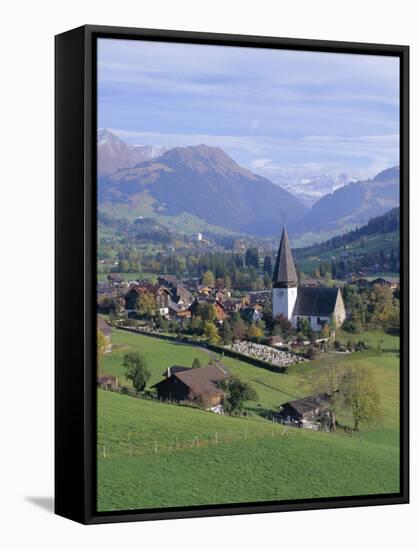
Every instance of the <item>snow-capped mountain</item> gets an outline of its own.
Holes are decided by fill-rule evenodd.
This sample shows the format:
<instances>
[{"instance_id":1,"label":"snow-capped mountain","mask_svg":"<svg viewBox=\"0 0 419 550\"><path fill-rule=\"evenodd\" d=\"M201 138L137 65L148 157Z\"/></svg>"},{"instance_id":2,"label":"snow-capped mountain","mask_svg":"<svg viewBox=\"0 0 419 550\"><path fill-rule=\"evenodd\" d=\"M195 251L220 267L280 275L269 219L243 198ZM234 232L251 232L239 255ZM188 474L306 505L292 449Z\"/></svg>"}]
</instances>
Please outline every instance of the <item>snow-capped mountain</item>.
<instances>
[{"instance_id":1,"label":"snow-capped mountain","mask_svg":"<svg viewBox=\"0 0 419 550\"><path fill-rule=\"evenodd\" d=\"M107 129L99 129L97 133L97 151L98 175L101 176L112 173L120 169L132 167L141 162L152 160L163 154L168 148L155 145L132 145L125 142Z\"/></svg>"},{"instance_id":2,"label":"snow-capped mountain","mask_svg":"<svg viewBox=\"0 0 419 550\"><path fill-rule=\"evenodd\" d=\"M286 189L296 197L304 204L309 207L310 207L324 196L335 191L353 181L346 173L342 173L334 175L323 174L310 178L302 178L297 181L284 182L280 185Z\"/></svg>"}]
</instances>

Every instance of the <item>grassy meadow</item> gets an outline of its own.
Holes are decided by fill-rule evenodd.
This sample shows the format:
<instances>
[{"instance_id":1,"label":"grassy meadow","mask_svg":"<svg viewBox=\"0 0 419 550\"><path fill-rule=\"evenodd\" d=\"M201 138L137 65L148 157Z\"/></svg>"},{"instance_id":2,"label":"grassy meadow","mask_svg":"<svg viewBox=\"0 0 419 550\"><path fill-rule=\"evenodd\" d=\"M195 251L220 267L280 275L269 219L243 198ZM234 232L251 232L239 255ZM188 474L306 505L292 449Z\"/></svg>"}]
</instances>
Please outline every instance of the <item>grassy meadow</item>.
<instances>
[{"instance_id":1,"label":"grassy meadow","mask_svg":"<svg viewBox=\"0 0 419 550\"><path fill-rule=\"evenodd\" d=\"M103 358L102 372L119 375L121 385L130 385L123 376L121 364L123 355L129 350L137 350L145 356L152 375L148 386L161 380L164 369L173 364L190 366L196 356L204 366L210 359L219 359L230 371L252 385L258 394L258 401L246 403L248 418L234 418L187 407L139 399L102 390L98 390L98 511L113 510L292 499L391 493L399 491L399 445L398 339L381 333L363 333L361 339L375 346L379 343L384 353L358 353L347 356L334 356L335 363L358 361L372 369L380 392L383 415L382 425L362 429L359 433L350 435L341 430L336 433L321 433L284 427L265 420L265 416L283 402L309 394L308 373L322 368L322 359L294 366L287 375L277 374L228 357L216 356L196 347L166 341L122 331L114 331L112 336L113 350ZM353 336L341 334L341 340L346 341Z\"/></svg>"}]
</instances>

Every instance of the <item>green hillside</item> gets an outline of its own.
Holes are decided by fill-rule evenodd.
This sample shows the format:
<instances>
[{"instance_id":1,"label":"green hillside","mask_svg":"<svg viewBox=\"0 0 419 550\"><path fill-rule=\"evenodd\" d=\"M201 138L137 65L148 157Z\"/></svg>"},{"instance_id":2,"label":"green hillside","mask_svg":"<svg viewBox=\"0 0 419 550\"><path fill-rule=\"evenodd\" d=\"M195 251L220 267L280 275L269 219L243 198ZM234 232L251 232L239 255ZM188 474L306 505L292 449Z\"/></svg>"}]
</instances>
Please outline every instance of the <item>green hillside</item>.
<instances>
[{"instance_id":1,"label":"green hillside","mask_svg":"<svg viewBox=\"0 0 419 550\"><path fill-rule=\"evenodd\" d=\"M307 247L294 249L295 258L300 270L306 273L310 272L318 266L320 262L333 260L337 262L341 260L353 260L368 264L368 259L374 255L383 254L389 258L390 254L398 252L400 244L399 223L400 209L396 208L383 215L372 219L368 223L345 234L337 236L318 244Z\"/></svg>"},{"instance_id":2,"label":"green hillside","mask_svg":"<svg viewBox=\"0 0 419 550\"><path fill-rule=\"evenodd\" d=\"M398 460L397 438L383 442L381 438L376 441L339 434L314 433L307 430L287 429L277 424L225 417L189 408L146 401L99 390L98 491L98 510L109 510L275 500L387 493L398 492Z\"/></svg>"}]
</instances>

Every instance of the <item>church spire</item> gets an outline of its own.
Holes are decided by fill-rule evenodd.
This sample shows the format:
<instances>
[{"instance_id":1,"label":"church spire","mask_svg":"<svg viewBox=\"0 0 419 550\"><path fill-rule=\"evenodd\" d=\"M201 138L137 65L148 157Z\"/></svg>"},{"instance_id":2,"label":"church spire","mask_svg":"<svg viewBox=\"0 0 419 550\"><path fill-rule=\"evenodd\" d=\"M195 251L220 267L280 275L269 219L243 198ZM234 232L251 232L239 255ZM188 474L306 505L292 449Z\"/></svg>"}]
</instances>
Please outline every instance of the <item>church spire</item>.
<instances>
[{"instance_id":1,"label":"church spire","mask_svg":"<svg viewBox=\"0 0 419 550\"><path fill-rule=\"evenodd\" d=\"M298 280L293 258L288 239L286 228L284 225L279 248L274 270L273 275L273 288L287 288L296 287L298 284Z\"/></svg>"}]
</instances>

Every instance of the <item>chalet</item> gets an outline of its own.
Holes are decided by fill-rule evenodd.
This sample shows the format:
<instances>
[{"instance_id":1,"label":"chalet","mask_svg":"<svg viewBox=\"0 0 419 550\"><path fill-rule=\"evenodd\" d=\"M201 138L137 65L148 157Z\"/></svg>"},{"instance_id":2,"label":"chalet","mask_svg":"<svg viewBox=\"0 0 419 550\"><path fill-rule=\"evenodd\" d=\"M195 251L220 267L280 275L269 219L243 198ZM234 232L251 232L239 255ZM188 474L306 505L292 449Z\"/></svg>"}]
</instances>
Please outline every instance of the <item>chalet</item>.
<instances>
[{"instance_id":1,"label":"chalet","mask_svg":"<svg viewBox=\"0 0 419 550\"><path fill-rule=\"evenodd\" d=\"M223 302L223 305L228 315L230 316L241 308L241 304L240 300L238 300L231 299Z\"/></svg>"},{"instance_id":2,"label":"chalet","mask_svg":"<svg viewBox=\"0 0 419 550\"><path fill-rule=\"evenodd\" d=\"M337 327L341 326L346 317L344 302L339 288L328 288L299 286L297 274L286 231L284 227L281 239L273 275L272 306L273 317L283 316L291 322L294 328L298 327L299 322L303 319L307 320L312 330L320 331L324 325L334 323Z\"/></svg>"},{"instance_id":3,"label":"chalet","mask_svg":"<svg viewBox=\"0 0 419 550\"><path fill-rule=\"evenodd\" d=\"M178 280L176 276L172 275L164 275L158 277L158 283L160 286L164 286L168 288L174 287L178 285Z\"/></svg>"},{"instance_id":4,"label":"chalet","mask_svg":"<svg viewBox=\"0 0 419 550\"><path fill-rule=\"evenodd\" d=\"M249 305L251 306L255 306L258 304L264 305L265 304L271 299L271 291L269 290L264 290L260 291L253 291L249 293Z\"/></svg>"},{"instance_id":5,"label":"chalet","mask_svg":"<svg viewBox=\"0 0 419 550\"><path fill-rule=\"evenodd\" d=\"M168 370L170 374L162 381L153 386L157 391L158 398L164 400L195 403L207 409L219 406L221 404L224 394L223 390L219 387L219 383L226 378L226 374L216 366L211 365L206 367L196 368L182 368L185 370L180 370L178 366L170 367Z\"/></svg>"},{"instance_id":6,"label":"chalet","mask_svg":"<svg viewBox=\"0 0 419 550\"><path fill-rule=\"evenodd\" d=\"M114 273L110 273L107 275L107 279L109 282L109 284L116 285L116 286L120 285L123 281L124 280L123 277L119 274Z\"/></svg>"},{"instance_id":7,"label":"chalet","mask_svg":"<svg viewBox=\"0 0 419 550\"><path fill-rule=\"evenodd\" d=\"M330 395L323 393L287 402L280 405L280 410L279 415L282 420L298 423L302 428L305 423L312 422L320 422L330 426L332 420L332 414L330 406Z\"/></svg>"},{"instance_id":8,"label":"chalet","mask_svg":"<svg viewBox=\"0 0 419 550\"><path fill-rule=\"evenodd\" d=\"M195 316L198 308L199 304L212 304L214 307L217 322L221 323L226 320L229 316L225 307L223 303L218 300L204 296L198 296L194 301L189 308L192 316Z\"/></svg>"},{"instance_id":9,"label":"chalet","mask_svg":"<svg viewBox=\"0 0 419 550\"><path fill-rule=\"evenodd\" d=\"M186 319L191 317L191 313L189 309L185 309L181 307L173 301L169 300L168 309L168 315L169 319L174 320L181 320Z\"/></svg>"},{"instance_id":10,"label":"chalet","mask_svg":"<svg viewBox=\"0 0 419 550\"><path fill-rule=\"evenodd\" d=\"M173 366L167 368L162 375L163 376L166 378L168 378L172 375L183 371L189 370L190 367L181 366L177 365L173 365Z\"/></svg>"},{"instance_id":11,"label":"chalet","mask_svg":"<svg viewBox=\"0 0 419 550\"><path fill-rule=\"evenodd\" d=\"M125 302L125 307L128 313L136 312L136 308L138 299L142 294L152 294L156 300L157 312L166 317L169 313L169 302L171 295L169 290L165 287L148 283L142 283L137 285L132 285L127 291L124 296Z\"/></svg>"},{"instance_id":12,"label":"chalet","mask_svg":"<svg viewBox=\"0 0 419 550\"><path fill-rule=\"evenodd\" d=\"M114 391L118 390L118 378L115 376L107 374L100 374L97 379L97 384L104 389L108 390L112 390Z\"/></svg>"},{"instance_id":13,"label":"chalet","mask_svg":"<svg viewBox=\"0 0 419 550\"><path fill-rule=\"evenodd\" d=\"M248 308L243 308L240 312L242 318L246 321L250 323L255 323L261 321L261 315L257 307L246 307Z\"/></svg>"},{"instance_id":14,"label":"chalet","mask_svg":"<svg viewBox=\"0 0 419 550\"><path fill-rule=\"evenodd\" d=\"M171 298L172 301L182 308L188 308L194 300L192 293L186 288L179 284L170 288Z\"/></svg>"},{"instance_id":15,"label":"chalet","mask_svg":"<svg viewBox=\"0 0 419 550\"><path fill-rule=\"evenodd\" d=\"M391 277L379 277L370 281L370 286L378 285L383 286L388 286L393 290L397 289L399 286L399 279Z\"/></svg>"},{"instance_id":16,"label":"chalet","mask_svg":"<svg viewBox=\"0 0 419 550\"><path fill-rule=\"evenodd\" d=\"M111 339L110 341L111 333L111 328L102 316L98 315L97 318L97 330L101 331L105 338L106 344L106 348L105 352L109 352L111 349Z\"/></svg>"}]
</instances>

